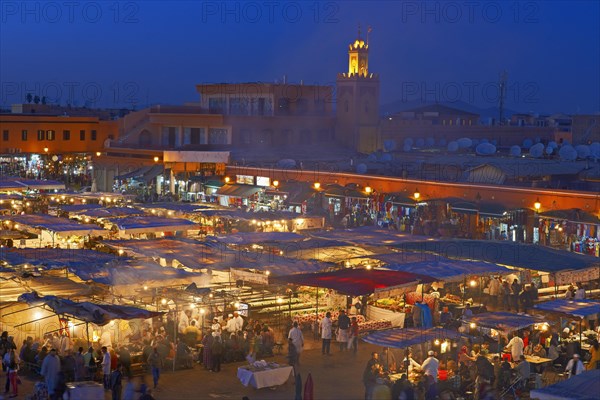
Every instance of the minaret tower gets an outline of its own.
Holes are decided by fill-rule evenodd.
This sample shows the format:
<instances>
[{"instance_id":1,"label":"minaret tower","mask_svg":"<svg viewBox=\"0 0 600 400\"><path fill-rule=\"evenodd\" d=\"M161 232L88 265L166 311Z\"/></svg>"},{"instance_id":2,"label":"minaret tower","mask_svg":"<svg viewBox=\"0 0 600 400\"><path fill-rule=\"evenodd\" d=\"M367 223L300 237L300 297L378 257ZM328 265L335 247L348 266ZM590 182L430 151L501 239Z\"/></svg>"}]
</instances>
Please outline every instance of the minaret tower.
<instances>
[{"instance_id":1,"label":"minaret tower","mask_svg":"<svg viewBox=\"0 0 600 400\"><path fill-rule=\"evenodd\" d=\"M369 51L368 34L372 31L369 26L366 43L361 37L361 31L359 25L357 39L349 45L348 56L348 72L338 74L336 82L337 92L336 114L337 118L336 131L336 138L341 144L351 147L360 152L372 152L382 147L379 141L379 99L380 87L378 75L369 72Z\"/></svg>"}]
</instances>

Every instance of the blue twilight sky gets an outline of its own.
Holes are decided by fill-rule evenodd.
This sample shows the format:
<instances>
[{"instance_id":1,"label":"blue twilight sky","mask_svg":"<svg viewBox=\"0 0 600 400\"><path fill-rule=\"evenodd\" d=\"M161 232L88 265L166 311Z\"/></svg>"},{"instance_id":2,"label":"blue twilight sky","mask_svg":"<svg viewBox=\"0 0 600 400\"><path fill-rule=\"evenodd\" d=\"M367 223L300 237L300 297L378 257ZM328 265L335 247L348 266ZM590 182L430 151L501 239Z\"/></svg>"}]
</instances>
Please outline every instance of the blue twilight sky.
<instances>
[{"instance_id":1,"label":"blue twilight sky","mask_svg":"<svg viewBox=\"0 0 600 400\"><path fill-rule=\"evenodd\" d=\"M111 1L14 1L0 0L0 105L4 107L23 100L27 93L45 95L49 101L82 105L115 107L136 105L137 109L148 104L176 104L198 101L195 84L218 82L272 82L286 75L288 81L309 84L334 84L336 73L347 71L347 47L357 37L357 25L361 23L363 38L370 24L370 71L381 74L381 104L397 102L397 106L433 101L448 102L461 101L480 108L498 107L497 83L500 72L506 70L508 74L506 107L517 111L587 113L600 112L600 1L428 1Z\"/></svg>"}]
</instances>

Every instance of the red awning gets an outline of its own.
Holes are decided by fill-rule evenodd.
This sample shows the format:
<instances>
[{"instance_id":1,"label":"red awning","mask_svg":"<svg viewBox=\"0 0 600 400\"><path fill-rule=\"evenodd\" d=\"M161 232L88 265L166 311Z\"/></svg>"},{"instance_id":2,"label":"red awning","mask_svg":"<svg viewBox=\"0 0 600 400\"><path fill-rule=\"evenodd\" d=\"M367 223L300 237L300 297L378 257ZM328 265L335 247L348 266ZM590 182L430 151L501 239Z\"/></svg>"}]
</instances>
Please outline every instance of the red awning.
<instances>
[{"instance_id":1,"label":"red awning","mask_svg":"<svg viewBox=\"0 0 600 400\"><path fill-rule=\"evenodd\" d=\"M388 288L422 283L433 282L433 278L427 276L400 271L356 269L345 269L331 272L298 274L280 277L271 278L271 280L282 284L287 283L306 286L329 288L345 294L356 296L370 294L380 290Z\"/></svg>"}]
</instances>

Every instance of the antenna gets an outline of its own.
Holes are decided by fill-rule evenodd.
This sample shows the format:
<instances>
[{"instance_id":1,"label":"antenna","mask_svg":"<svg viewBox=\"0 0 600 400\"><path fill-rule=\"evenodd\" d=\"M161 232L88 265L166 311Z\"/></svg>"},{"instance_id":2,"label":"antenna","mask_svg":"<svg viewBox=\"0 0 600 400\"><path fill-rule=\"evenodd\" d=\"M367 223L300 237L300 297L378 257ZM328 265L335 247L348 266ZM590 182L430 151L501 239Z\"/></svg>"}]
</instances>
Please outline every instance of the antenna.
<instances>
[{"instance_id":1,"label":"antenna","mask_svg":"<svg viewBox=\"0 0 600 400\"><path fill-rule=\"evenodd\" d=\"M499 84L499 122L498 120L499 125L503 125L504 111L504 104L506 91L507 73L505 69L500 75Z\"/></svg>"}]
</instances>

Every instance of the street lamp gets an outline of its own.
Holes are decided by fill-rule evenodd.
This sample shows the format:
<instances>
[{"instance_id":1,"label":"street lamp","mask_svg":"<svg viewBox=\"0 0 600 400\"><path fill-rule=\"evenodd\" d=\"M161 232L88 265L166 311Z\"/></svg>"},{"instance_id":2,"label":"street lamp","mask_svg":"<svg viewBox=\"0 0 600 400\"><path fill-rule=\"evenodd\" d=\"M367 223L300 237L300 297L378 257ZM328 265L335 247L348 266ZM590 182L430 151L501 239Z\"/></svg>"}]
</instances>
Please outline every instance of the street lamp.
<instances>
[{"instance_id":1,"label":"street lamp","mask_svg":"<svg viewBox=\"0 0 600 400\"><path fill-rule=\"evenodd\" d=\"M541 207L541 203L539 197L536 200L535 204L534 202L534 207L536 211L536 212L540 212L539 211Z\"/></svg>"},{"instance_id":2,"label":"street lamp","mask_svg":"<svg viewBox=\"0 0 600 400\"><path fill-rule=\"evenodd\" d=\"M314 184L314 188L318 190L319 189L320 189L321 184L319 182L315 182Z\"/></svg>"},{"instance_id":3,"label":"street lamp","mask_svg":"<svg viewBox=\"0 0 600 400\"><path fill-rule=\"evenodd\" d=\"M96 151L96 156L99 157L101 156L101 152L99 150L97 153Z\"/></svg>"},{"instance_id":4,"label":"street lamp","mask_svg":"<svg viewBox=\"0 0 600 400\"><path fill-rule=\"evenodd\" d=\"M373 190L372 189L370 186L366 186L365 188L365 192L368 194L372 193Z\"/></svg>"},{"instance_id":5,"label":"street lamp","mask_svg":"<svg viewBox=\"0 0 600 400\"><path fill-rule=\"evenodd\" d=\"M279 184L279 181L278 180L274 180L273 183L273 187L278 188Z\"/></svg>"},{"instance_id":6,"label":"street lamp","mask_svg":"<svg viewBox=\"0 0 600 400\"><path fill-rule=\"evenodd\" d=\"M413 193L414 199L418 201L420 197L420 193L418 189L419 188L416 188L414 194Z\"/></svg>"},{"instance_id":7,"label":"street lamp","mask_svg":"<svg viewBox=\"0 0 600 400\"><path fill-rule=\"evenodd\" d=\"M224 179L225 183L229 183L231 179L229 178L231 177L226 176Z\"/></svg>"},{"instance_id":8,"label":"street lamp","mask_svg":"<svg viewBox=\"0 0 600 400\"><path fill-rule=\"evenodd\" d=\"M154 157L154 162L158 162L159 161L159 157L157 156Z\"/></svg>"}]
</instances>

